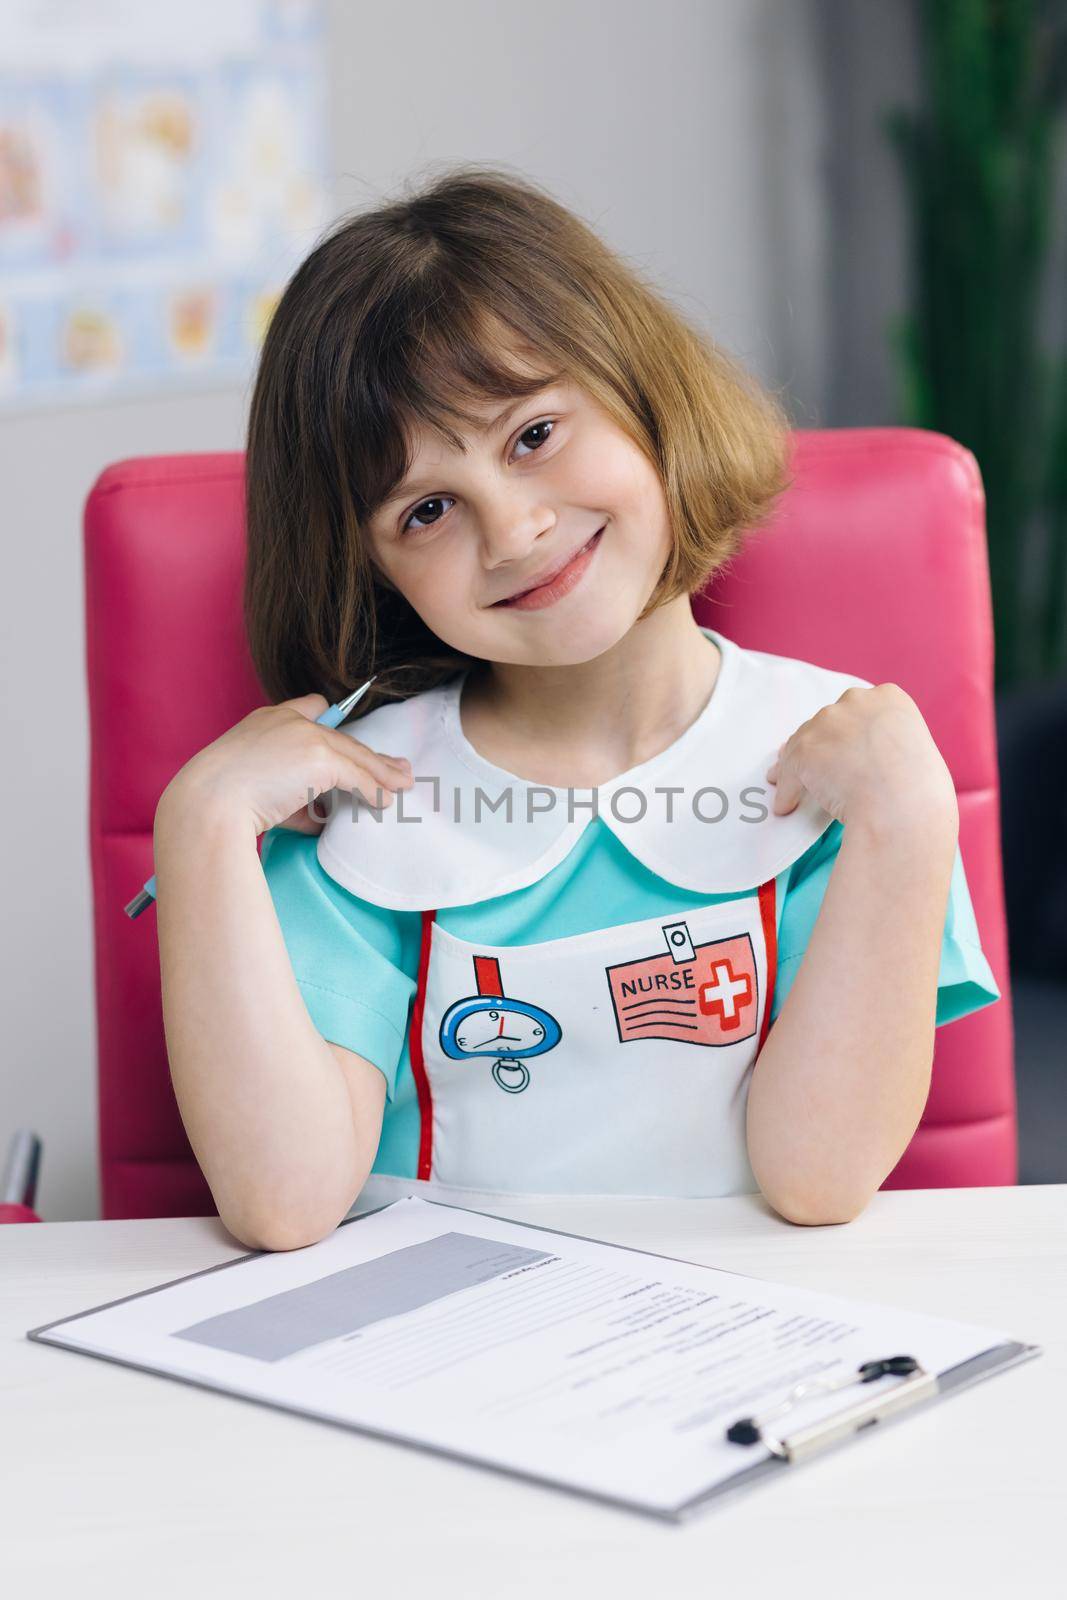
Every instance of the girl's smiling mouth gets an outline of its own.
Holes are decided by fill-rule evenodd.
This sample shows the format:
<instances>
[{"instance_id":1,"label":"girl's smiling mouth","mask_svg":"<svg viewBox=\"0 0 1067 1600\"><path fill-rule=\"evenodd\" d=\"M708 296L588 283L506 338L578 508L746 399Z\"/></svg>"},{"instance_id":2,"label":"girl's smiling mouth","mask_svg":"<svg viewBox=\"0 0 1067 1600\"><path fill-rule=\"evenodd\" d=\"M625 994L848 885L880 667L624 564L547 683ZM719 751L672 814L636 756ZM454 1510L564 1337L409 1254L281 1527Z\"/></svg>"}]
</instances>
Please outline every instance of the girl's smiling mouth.
<instances>
[{"instance_id":1,"label":"girl's smiling mouth","mask_svg":"<svg viewBox=\"0 0 1067 1600\"><path fill-rule=\"evenodd\" d=\"M549 579L533 587L494 603L495 607L508 607L516 609L540 609L551 605L561 598L578 584L591 562L604 530L603 525L562 569Z\"/></svg>"}]
</instances>

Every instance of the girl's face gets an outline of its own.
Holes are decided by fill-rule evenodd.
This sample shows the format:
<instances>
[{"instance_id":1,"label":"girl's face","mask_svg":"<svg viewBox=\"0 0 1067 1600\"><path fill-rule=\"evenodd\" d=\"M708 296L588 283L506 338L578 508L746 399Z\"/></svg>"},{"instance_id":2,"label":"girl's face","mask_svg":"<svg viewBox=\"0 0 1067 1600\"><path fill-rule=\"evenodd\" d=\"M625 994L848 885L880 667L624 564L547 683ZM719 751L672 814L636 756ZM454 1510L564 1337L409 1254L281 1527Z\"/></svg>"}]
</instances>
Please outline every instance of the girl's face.
<instances>
[{"instance_id":1,"label":"girl's face","mask_svg":"<svg viewBox=\"0 0 1067 1600\"><path fill-rule=\"evenodd\" d=\"M564 380L508 407L496 403L479 409L485 429L467 436L467 454L455 452L434 434L419 435L409 476L371 519L368 533L373 559L435 635L453 649L489 661L535 665L572 664L592 659L617 643L635 623L656 584L672 549L668 510L657 470L607 413L581 387Z\"/></svg>"}]
</instances>

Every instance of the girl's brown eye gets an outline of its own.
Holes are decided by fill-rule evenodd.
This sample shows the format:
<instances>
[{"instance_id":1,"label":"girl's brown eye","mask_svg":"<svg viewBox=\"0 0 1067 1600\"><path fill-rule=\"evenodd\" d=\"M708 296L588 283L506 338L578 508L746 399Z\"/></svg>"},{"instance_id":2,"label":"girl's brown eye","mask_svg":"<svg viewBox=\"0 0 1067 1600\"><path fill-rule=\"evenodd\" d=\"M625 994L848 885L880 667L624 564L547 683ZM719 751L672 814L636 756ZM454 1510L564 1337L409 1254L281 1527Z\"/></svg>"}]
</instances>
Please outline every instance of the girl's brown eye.
<instances>
[{"instance_id":1,"label":"girl's brown eye","mask_svg":"<svg viewBox=\"0 0 1067 1600\"><path fill-rule=\"evenodd\" d=\"M555 424L550 420L546 419L532 425L524 431L519 440L520 443L530 434L546 428L551 429ZM547 435L538 442L537 449L544 443Z\"/></svg>"},{"instance_id":2,"label":"girl's brown eye","mask_svg":"<svg viewBox=\"0 0 1067 1600\"><path fill-rule=\"evenodd\" d=\"M405 533L409 531L417 532L421 530L417 525L413 525L416 518L420 518L427 508L440 506L442 502L452 498L446 496L430 497L414 509L405 523L401 531ZM431 516L428 522L424 522L422 526L432 526L440 517L440 513L436 516Z\"/></svg>"}]
</instances>

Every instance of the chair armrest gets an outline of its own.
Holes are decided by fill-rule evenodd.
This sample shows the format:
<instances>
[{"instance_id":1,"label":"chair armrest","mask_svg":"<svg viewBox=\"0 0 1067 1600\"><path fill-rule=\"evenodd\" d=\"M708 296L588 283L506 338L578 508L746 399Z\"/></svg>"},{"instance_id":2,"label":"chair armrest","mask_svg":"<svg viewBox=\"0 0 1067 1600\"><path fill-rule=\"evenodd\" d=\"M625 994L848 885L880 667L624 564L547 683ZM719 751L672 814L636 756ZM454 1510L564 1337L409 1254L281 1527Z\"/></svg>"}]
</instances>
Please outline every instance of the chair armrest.
<instances>
[{"instance_id":1,"label":"chair armrest","mask_svg":"<svg viewBox=\"0 0 1067 1600\"><path fill-rule=\"evenodd\" d=\"M32 1209L42 1154L42 1140L30 1129L19 1129L14 1134L9 1145L0 1184L0 1224L38 1222L42 1220Z\"/></svg>"}]
</instances>

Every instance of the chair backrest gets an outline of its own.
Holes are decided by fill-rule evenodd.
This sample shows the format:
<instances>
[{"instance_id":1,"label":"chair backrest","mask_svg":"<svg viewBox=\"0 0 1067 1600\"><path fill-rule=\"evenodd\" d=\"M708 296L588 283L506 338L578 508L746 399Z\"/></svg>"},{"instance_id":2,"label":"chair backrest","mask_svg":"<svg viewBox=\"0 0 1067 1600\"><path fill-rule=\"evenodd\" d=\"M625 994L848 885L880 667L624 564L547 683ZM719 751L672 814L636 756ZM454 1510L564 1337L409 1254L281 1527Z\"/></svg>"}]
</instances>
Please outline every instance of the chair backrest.
<instances>
[{"instance_id":1,"label":"chair backrest","mask_svg":"<svg viewBox=\"0 0 1067 1600\"><path fill-rule=\"evenodd\" d=\"M961 847L983 945L1004 998L994 1006L938 1030L932 1089L920 1128L884 1188L1011 1184L1017 1177L1011 1011L999 835L998 782L992 696L992 632L981 482L973 456L944 436L907 429L858 429L794 434L793 482L768 526L751 535L738 559L692 602L697 618L743 644L904 686L919 705L953 774L960 801ZM131 923L122 908L150 874L153 817L161 790L187 758L265 699L250 661L241 620L240 592L244 553L243 456L237 452L122 460L103 471L87 498L85 525L88 690L91 728L90 834L94 903L102 1216L210 1215L216 1207L186 1139L170 1083L163 1033L154 910Z\"/></svg>"}]
</instances>

